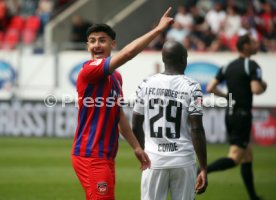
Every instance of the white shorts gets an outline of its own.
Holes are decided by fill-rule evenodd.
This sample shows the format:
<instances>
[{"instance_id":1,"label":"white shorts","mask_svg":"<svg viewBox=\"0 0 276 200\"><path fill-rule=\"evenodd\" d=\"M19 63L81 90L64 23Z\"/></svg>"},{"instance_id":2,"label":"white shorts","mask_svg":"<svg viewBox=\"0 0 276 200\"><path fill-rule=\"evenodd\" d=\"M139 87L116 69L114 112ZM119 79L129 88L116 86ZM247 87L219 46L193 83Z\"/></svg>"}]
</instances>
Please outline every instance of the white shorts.
<instances>
[{"instance_id":1,"label":"white shorts","mask_svg":"<svg viewBox=\"0 0 276 200\"><path fill-rule=\"evenodd\" d=\"M168 191L170 191L172 200L194 200L195 196L196 172L196 164L190 166L181 168L161 169L148 169L142 172L141 189L141 200L166 200L167 198Z\"/></svg>"}]
</instances>

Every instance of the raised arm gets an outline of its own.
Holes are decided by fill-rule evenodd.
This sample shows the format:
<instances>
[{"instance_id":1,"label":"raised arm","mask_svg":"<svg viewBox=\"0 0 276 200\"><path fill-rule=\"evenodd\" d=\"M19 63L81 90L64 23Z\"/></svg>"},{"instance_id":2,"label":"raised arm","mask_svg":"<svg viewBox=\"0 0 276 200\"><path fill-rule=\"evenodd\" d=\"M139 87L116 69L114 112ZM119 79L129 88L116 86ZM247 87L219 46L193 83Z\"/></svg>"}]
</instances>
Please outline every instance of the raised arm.
<instances>
[{"instance_id":1,"label":"raised arm","mask_svg":"<svg viewBox=\"0 0 276 200\"><path fill-rule=\"evenodd\" d=\"M134 57L148 46L149 43L163 31L171 24L173 23L173 18L169 17L169 13L171 10L171 6L164 14L161 18L159 24L153 29L144 35L138 38L127 45L120 51L118 53L111 57L109 68L109 71L112 72L117 68L119 67Z\"/></svg>"},{"instance_id":2,"label":"raised arm","mask_svg":"<svg viewBox=\"0 0 276 200\"><path fill-rule=\"evenodd\" d=\"M199 163L200 170L197 178L196 189L196 193L199 194L203 193L206 189L208 184L207 177L207 157L206 144L205 133L202 122L202 115L189 115L188 119L191 129L191 133L193 145L198 159Z\"/></svg>"}]
</instances>

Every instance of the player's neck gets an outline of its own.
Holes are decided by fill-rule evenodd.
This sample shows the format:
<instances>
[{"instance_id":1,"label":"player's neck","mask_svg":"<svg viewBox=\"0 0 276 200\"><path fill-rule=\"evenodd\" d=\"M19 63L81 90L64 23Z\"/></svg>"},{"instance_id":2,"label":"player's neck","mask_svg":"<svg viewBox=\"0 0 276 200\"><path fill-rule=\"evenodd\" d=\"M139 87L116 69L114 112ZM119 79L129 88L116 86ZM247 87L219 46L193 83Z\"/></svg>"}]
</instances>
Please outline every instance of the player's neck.
<instances>
[{"instance_id":1,"label":"player's neck","mask_svg":"<svg viewBox=\"0 0 276 200\"><path fill-rule=\"evenodd\" d=\"M172 70L166 69L165 70L163 73L163 74L170 75L183 75L183 72L179 70L180 71L176 70Z\"/></svg>"},{"instance_id":2,"label":"player's neck","mask_svg":"<svg viewBox=\"0 0 276 200\"><path fill-rule=\"evenodd\" d=\"M247 53L243 52L240 52L239 54L241 58L250 58L251 55Z\"/></svg>"}]
</instances>

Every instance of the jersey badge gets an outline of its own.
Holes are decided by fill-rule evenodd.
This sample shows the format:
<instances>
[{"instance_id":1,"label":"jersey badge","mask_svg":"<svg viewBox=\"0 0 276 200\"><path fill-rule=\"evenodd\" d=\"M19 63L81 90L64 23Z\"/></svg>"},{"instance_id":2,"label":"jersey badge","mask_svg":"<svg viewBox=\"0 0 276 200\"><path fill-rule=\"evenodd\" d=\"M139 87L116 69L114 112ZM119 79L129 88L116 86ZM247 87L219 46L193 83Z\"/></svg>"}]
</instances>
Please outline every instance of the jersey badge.
<instances>
[{"instance_id":1,"label":"jersey badge","mask_svg":"<svg viewBox=\"0 0 276 200\"><path fill-rule=\"evenodd\" d=\"M99 182L97 186L98 190L99 193L103 195L106 194L107 194L108 190L108 186L106 182Z\"/></svg>"},{"instance_id":2,"label":"jersey badge","mask_svg":"<svg viewBox=\"0 0 276 200\"><path fill-rule=\"evenodd\" d=\"M88 65L94 65L98 66L102 61L102 59L97 59L93 61Z\"/></svg>"}]
</instances>

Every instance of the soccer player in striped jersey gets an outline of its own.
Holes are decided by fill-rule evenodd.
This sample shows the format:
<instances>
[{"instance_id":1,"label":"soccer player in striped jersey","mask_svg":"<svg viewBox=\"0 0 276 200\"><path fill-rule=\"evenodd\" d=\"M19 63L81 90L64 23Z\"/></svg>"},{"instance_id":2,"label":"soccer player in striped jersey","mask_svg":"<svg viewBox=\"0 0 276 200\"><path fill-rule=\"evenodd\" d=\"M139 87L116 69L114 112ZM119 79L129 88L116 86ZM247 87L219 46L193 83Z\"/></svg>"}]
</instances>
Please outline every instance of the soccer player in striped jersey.
<instances>
[{"instance_id":1,"label":"soccer player in striped jersey","mask_svg":"<svg viewBox=\"0 0 276 200\"><path fill-rule=\"evenodd\" d=\"M199 194L205 192L207 185L207 159L205 133L202 123L202 92L199 83L183 74L187 63L187 52L183 45L175 41L168 41L163 45L162 56L165 67L164 73L157 74L148 78L138 87L137 94L137 100L134 107L133 118L133 130L140 144L148 155L151 161L151 168L143 171L141 183L141 200L166 200L169 189L173 200L194 200L195 196L195 192ZM200 171L197 180L196 159L195 153L197 155L200 167Z\"/></svg>"},{"instance_id":2,"label":"soccer player in striped jersey","mask_svg":"<svg viewBox=\"0 0 276 200\"><path fill-rule=\"evenodd\" d=\"M120 74L114 70L121 66L140 52L157 36L169 26L173 22L173 18L169 17L170 7L161 18L159 24L149 32L130 43L115 55L111 57L111 51L115 46L115 33L112 28L105 24L96 24L91 26L87 31L87 46L88 50L91 54L91 60L84 63L77 79L78 105L79 105L78 122L73 144L72 153L72 163L75 171L85 191L87 200L103 199L114 200L115 172L114 161L117 153L119 132L118 127L121 133L131 146L141 164L142 171L150 166L150 160L137 141L129 125L122 108L118 105L118 101L122 96L122 79Z\"/></svg>"}]
</instances>

